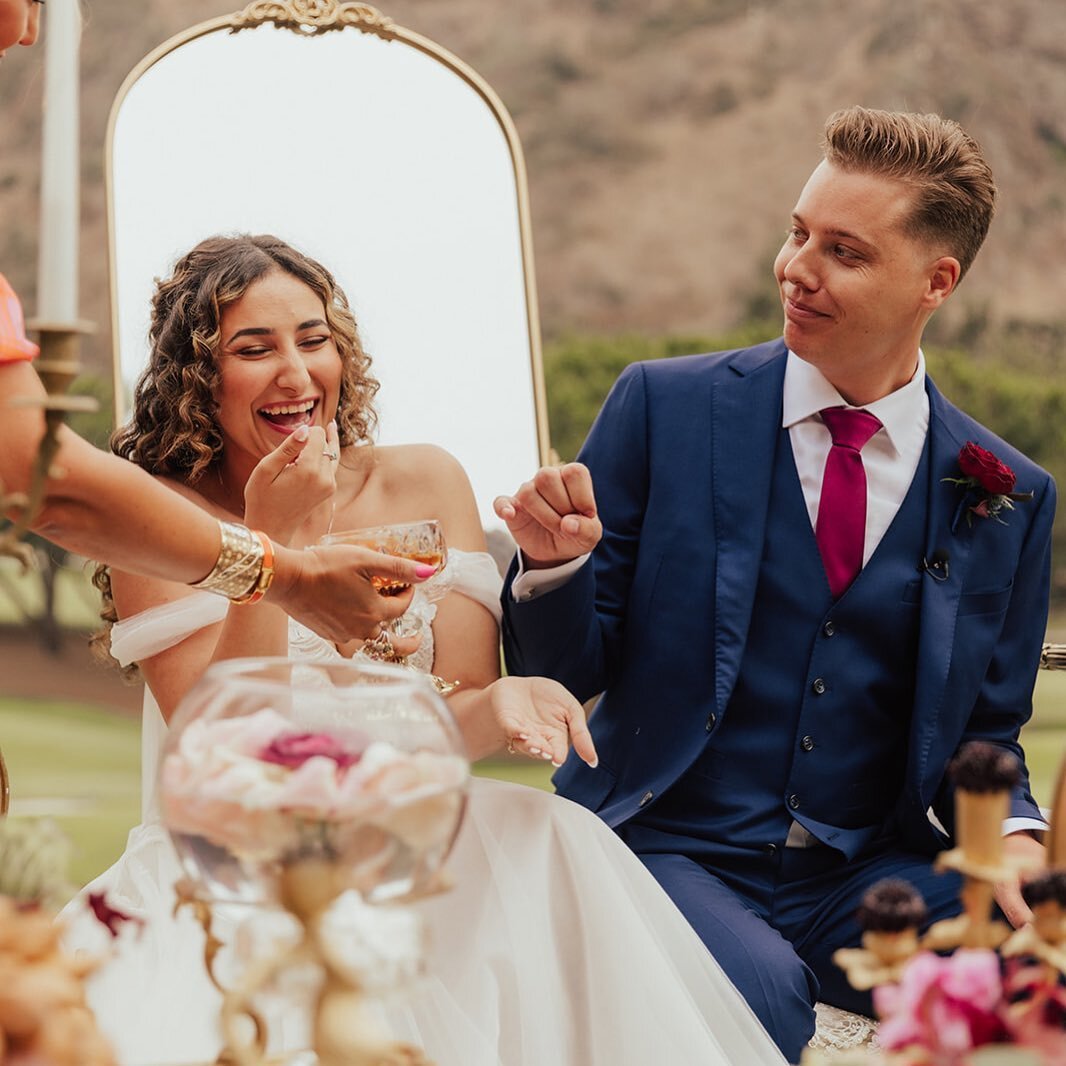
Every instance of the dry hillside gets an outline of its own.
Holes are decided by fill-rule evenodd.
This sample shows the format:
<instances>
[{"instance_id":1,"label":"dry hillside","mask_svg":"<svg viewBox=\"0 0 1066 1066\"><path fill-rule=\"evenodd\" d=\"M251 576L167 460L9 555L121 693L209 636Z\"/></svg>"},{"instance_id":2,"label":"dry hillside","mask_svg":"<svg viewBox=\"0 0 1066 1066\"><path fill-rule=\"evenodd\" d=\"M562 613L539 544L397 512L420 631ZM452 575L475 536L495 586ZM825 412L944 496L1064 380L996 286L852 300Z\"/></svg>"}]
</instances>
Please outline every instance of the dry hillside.
<instances>
[{"instance_id":1,"label":"dry hillside","mask_svg":"<svg viewBox=\"0 0 1066 1066\"><path fill-rule=\"evenodd\" d=\"M733 323L766 288L765 277L795 196L817 157L817 139L825 114L848 103L944 112L962 121L985 145L1001 184L1002 207L983 255L954 303L957 317L979 310L1001 319L1061 321L1066 239L1066 4L1057 0L569 0L382 0L382 9L397 21L441 42L487 76L514 114L529 162L542 315L548 335L569 330L711 331ZM83 313L103 326L107 323L102 142L109 102L125 74L147 50L192 22L230 10L232 0L82 0L86 13L83 68ZM0 171L0 262L33 307L41 51L8 55L0 80L4 151ZM93 344L93 361L104 359L108 340L104 334Z\"/></svg>"}]
</instances>

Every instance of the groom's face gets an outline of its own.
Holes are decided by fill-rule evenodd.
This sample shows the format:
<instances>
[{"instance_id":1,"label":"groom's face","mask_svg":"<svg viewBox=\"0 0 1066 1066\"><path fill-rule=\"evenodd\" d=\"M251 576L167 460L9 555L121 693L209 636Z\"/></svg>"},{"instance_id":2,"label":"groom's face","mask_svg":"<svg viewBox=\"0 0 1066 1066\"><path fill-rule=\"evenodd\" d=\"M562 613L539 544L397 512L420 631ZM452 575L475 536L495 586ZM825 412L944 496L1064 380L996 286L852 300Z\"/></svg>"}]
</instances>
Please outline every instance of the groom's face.
<instances>
[{"instance_id":1,"label":"groom's face","mask_svg":"<svg viewBox=\"0 0 1066 1066\"><path fill-rule=\"evenodd\" d=\"M915 203L915 191L906 182L876 174L845 170L823 161L810 177L793 211L791 224L774 266L785 317L784 336L791 351L819 368L850 403L869 403L906 383L914 373L921 334L928 317L953 287L952 260L927 240L910 235L906 224Z\"/></svg>"}]
</instances>

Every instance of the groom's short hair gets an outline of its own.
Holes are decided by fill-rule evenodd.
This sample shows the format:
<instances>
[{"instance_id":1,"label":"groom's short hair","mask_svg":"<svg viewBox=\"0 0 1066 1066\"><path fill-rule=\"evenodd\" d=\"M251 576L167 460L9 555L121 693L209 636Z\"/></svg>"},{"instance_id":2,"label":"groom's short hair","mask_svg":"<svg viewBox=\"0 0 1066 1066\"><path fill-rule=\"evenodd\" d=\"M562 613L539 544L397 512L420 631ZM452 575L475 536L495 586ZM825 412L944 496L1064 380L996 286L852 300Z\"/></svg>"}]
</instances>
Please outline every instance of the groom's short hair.
<instances>
[{"instance_id":1,"label":"groom's short hair","mask_svg":"<svg viewBox=\"0 0 1066 1066\"><path fill-rule=\"evenodd\" d=\"M915 207L906 225L910 235L946 246L959 261L964 276L984 241L995 209L996 189L991 170L976 141L955 122L940 115L882 111L855 106L835 113L827 121L822 145L827 162L842 169L876 174L906 182L916 191Z\"/></svg>"}]
</instances>

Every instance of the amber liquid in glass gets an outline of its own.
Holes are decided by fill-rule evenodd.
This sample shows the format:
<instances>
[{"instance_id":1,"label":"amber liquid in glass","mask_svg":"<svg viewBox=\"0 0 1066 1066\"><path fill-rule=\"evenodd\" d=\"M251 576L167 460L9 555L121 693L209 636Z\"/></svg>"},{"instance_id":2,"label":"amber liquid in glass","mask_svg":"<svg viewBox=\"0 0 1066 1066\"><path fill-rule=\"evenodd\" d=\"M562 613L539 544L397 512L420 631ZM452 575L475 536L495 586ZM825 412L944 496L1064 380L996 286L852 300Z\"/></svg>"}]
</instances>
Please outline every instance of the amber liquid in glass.
<instances>
[{"instance_id":1,"label":"amber liquid in glass","mask_svg":"<svg viewBox=\"0 0 1066 1066\"><path fill-rule=\"evenodd\" d=\"M443 552L397 552L389 551L388 553L413 560L417 563L429 565L438 571L442 568L444 560ZM399 582L388 578L373 576L371 579L373 587L382 595L389 596L398 594L409 587L407 583ZM376 547L374 544L367 547Z\"/></svg>"}]
</instances>

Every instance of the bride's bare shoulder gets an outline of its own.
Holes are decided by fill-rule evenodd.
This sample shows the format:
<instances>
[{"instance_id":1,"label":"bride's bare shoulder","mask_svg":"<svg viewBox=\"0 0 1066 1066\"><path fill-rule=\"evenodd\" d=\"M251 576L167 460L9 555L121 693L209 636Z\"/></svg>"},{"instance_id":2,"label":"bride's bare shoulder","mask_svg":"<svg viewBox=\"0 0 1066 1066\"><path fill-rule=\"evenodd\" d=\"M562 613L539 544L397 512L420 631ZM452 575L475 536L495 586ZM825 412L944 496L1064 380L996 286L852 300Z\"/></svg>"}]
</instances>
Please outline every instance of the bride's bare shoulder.
<instances>
[{"instance_id":1,"label":"bride's bare shoulder","mask_svg":"<svg viewBox=\"0 0 1066 1066\"><path fill-rule=\"evenodd\" d=\"M431 444L408 444L376 447L376 462L379 474L388 484L394 495L416 495L422 498L453 495L457 491L471 492L469 480L462 466L455 457L441 447Z\"/></svg>"},{"instance_id":2,"label":"bride's bare shoulder","mask_svg":"<svg viewBox=\"0 0 1066 1066\"><path fill-rule=\"evenodd\" d=\"M439 517L443 522L453 545L477 547L481 533L473 491L465 471L457 459L444 449L430 444L412 444L377 448L375 473L392 512L406 516L403 521L419 517Z\"/></svg>"}]
</instances>

